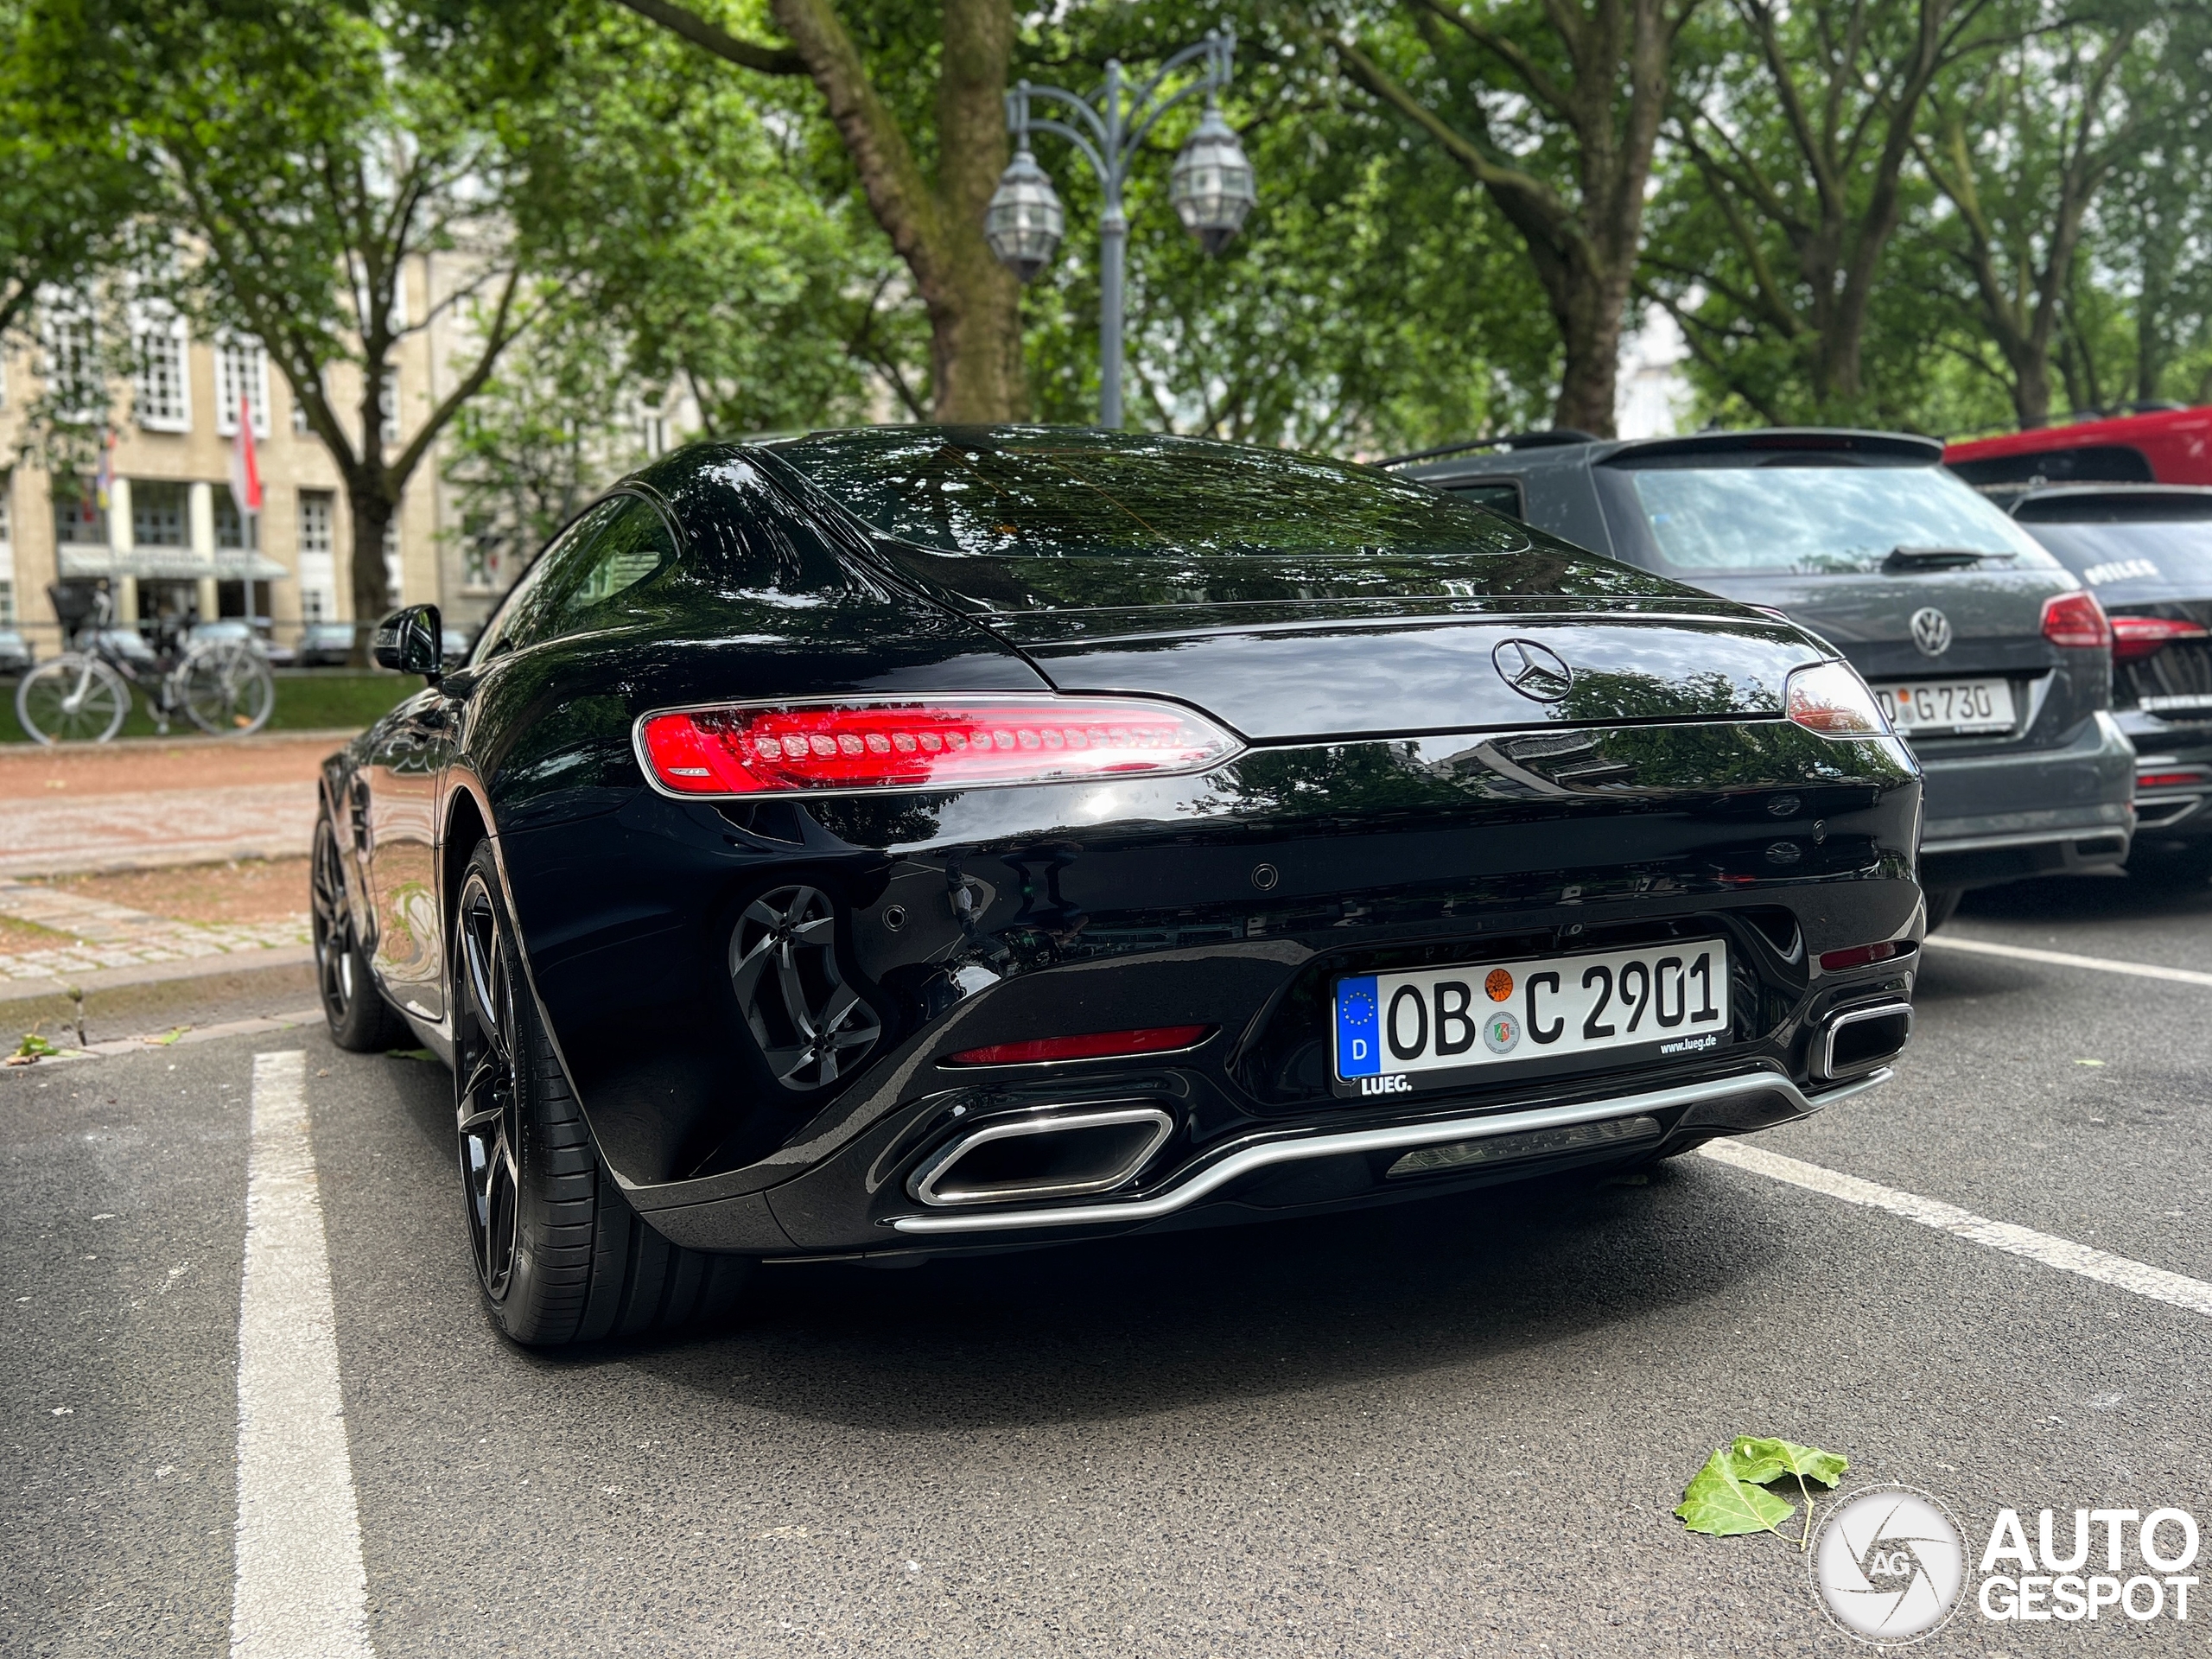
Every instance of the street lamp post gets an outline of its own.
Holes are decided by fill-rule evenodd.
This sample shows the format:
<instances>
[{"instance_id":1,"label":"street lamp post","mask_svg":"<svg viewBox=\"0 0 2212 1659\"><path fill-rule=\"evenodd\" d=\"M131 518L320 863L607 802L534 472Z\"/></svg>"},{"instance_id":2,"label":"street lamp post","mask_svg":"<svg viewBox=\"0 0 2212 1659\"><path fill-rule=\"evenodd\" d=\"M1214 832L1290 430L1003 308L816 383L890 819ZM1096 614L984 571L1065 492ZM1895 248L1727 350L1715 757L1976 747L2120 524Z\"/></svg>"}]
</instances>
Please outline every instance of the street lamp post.
<instances>
[{"instance_id":1,"label":"street lamp post","mask_svg":"<svg viewBox=\"0 0 2212 1659\"><path fill-rule=\"evenodd\" d=\"M986 210L986 236L995 256L1027 283L1049 264L1065 229L1065 212L1049 178L1030 151L1030 133L1041 130L1065 137L1090 162L1102 185L1100 425L1116 429L1122 423L1122 383L1125 257L1128 230L1122 189L1142 141L1164 115L1201 91L1207 99L1204 118L1171 170L1170 198L1180 219L1209 254L1217 253L1236 234L1255 200L1253 170L1235 133L1220 114L1217 100L1233 73L1234 36L1224 29L1173 55L1147 85L1132 93L1125 86L1119 60L1108 60L1104 85L1090 99L1023 80L1006 96L1008 126L1018 148ZM1201 57L1205 63L1200 78L1164 99L1160 90L1175 72ZM1081 127L1031 114L1033 99L1057 103L1080 119Z\"/></svg>"}]
</instances>

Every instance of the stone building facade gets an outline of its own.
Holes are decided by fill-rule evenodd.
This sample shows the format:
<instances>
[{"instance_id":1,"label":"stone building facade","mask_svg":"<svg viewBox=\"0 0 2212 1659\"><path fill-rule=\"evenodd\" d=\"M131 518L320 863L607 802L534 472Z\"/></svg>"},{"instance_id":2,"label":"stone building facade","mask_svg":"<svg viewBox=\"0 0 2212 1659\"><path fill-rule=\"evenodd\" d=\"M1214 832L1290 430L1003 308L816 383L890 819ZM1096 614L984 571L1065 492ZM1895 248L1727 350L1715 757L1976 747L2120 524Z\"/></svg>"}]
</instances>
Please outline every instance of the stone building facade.
<instances>
[{"instance_id":1,"label":"stone building facade","mask_svg":"<svg viewBox=\"0 0 2212 1659\"><path fill-rule=\"evenodd\" d=\"M41 657L60 644L47 587L59 576L109 576L124 620L174 613L196 620L253 615L270 618L278 640L296 639L303 622L353 622L351 520L336 464L296 408L289 387L256 340L197 337L175 318L134 313L129 317L140 370L108 390L112 480L103 512L84 479L56 479L20 454L26 411L52 375L63 375L89 321L48 313L33 341L0 357L0 620L22 631ZM384 554L396 603L437 602L451 621L467 627L481 620L513 573L497 569L497 553L464 537L435 446L410 480ZM403 309L426 322L399 342L385 432L388 452L416 433L474 353L461 308L447 302L469 273L465 260L433 255L411 257L404 276ZM230 483L243 395L265 499L259 515L238 512ZM344 364L331 370L329 389L342 421L359 407L359 370Z\"/></svg>"}]
</instances>

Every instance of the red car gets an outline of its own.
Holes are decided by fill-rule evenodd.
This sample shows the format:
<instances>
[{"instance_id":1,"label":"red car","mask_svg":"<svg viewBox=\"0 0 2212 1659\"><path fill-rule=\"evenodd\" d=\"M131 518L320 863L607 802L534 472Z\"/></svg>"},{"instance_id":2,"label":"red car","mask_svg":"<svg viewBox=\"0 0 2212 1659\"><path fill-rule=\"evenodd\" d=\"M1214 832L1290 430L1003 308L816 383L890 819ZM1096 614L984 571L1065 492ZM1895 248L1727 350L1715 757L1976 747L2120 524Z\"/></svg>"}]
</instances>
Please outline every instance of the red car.
<instances>
[{"instance_id":1,"label":"red car","mask_svg":"<svg viewBox=\"0 0 2212 1659\"><path fill-rule=\"evenodd\" d=\"M2212 407L2168 407L1947 445L1944 461L1961 479L2006 505L2018 494L2044 485L2085 483L2155 483L2212 486Z\"/></svg>"}]
</instances>

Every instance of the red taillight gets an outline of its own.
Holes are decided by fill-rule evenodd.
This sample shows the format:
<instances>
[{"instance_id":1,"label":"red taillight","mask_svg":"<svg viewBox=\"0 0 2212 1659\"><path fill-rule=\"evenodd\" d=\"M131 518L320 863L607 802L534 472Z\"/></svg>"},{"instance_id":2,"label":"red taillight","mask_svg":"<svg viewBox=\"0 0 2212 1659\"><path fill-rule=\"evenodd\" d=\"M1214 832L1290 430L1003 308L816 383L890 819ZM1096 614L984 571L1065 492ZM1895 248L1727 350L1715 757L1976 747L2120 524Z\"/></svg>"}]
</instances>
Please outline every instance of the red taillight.
<instances>
[{"instance_id":1,"label":"red taillight","mask_svg":"<svg viewBox=\"0 0 2212 1659\"><path fill-rule=\"evenodd\" d=\"M1789 721L1824 737L1839 740L1885 735L1891 730L1887 717L1872 690L1847 663L1833 661L1793 670L1785 683L1784 709Z\"/></svg>"},{"instance_id":2,"label":"red taillight","mask_svg":"<svg viewBox=\"0 0 2212 1659\"><path fill-rule=\"evenodd\" d=\"M1834 972L1891 959L1898 954L1901 947L1896 942L1888 941L1822 953L1818 961L1823 971Z\"/></svg>"},{"instance_id":3,"label":"red taillight","mask_svg":"<svg viewBox=\"0 0 2212 1659\"><path fill-rule=\"evenodd\" d=\"M2135 781L2138 790L2197 787L2208 783L2208 774L2196 771L2171 771L2139 772Z\"/></svg>"},{"instance_id":4,"label":"red taillight","mask_svg":"<svg viewBox=\"0 0 2212 1659\"><path fill-rule=\"evenodd\" d=\"M640 724L640 747L659 784L672 792L695 796L751 796L766 793L967 788L1188 772L1208 768L1237 752L1237 741L1198 715L1171 704L1134 699L981 696L730 705L649 715Z\"/></svg>"},{"instance_id":5,"label":"red taillight","mask_svg":"<svg viewBox=\"0 0 2212 1659\"><path fill-rule=\"evenodd\" d=\"M957 1065L1005 1065L1144 1054L1192 1047L1216 1029L1206 1024L1135 1029L991 1045L948 1055L941 1064Z\"/></svg>"},{"instance_id":6,"label":"red taillight","mask_svg":"<svg viewBox=\"0 0 2212 1659\"><path fill-rule=\"evenodd\" d=\"M2110 618L2114 659L2120 662L2140 660L2152 656L2171 642L2209 638L2206 627L2190 620L2133 615L2120 615Z\"/></svg>"},{"instance_id":7,"label":"red taillight","mask_svg":"<svg viewBox=\"0 0 2212 1659\"><path fill-rule=\"evenodd\" d=\"M2101 648L2112 645L2112 628L2099 602L2086 591L2054 595L2044 602L2042 620L2042 635L2053 645L2067 648Z\"/></svg>"}]
</instances>

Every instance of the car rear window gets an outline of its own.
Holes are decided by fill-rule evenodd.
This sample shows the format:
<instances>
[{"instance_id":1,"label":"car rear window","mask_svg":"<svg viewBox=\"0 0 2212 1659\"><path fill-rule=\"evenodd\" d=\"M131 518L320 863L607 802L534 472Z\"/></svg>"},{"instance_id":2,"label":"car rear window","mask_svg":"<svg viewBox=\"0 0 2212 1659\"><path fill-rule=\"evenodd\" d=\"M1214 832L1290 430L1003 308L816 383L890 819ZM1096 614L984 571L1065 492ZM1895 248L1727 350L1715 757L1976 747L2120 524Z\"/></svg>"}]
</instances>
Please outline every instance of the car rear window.
<instances>
[{"instance_id":1,"label":"car rear window","mask_svg":"<svg viewBox=\"0 0 2212 1659\"><path fill-rule=\"evenodd\" d=\"M1760 466L1635 467L1623 470L1661 560L1675 572L1722 575L1865 573L1877 570L1897 550L1956 550L2009 556L2012 567L2050 567L2054 563L2032 537L1958 480L1935 467L1768 463Z\"/></svg>"},{"instance_id":2,"label":"car rear window","mask_svg":"<svg viewBox=\"0 0 2212 1659\"><path fill-rule=\"evenodd\" d=\"M2035 537L2088 586L2108 601L2161 596L2212 599L2212 518L2114 522L2035 522L2031 527Z\"/></svg>"},{"instance_id":3,"label":"car rear window","mask_svg":"<svg viewBox=\"0 0 2212 1659\"><path fill-rule=\"evenodd\" d=\"M941 552L996 556L1073 557L1159 555L1510 553L1526 548L1527 537L1497 515L1406 480L1309 455L1165 437L1115 439L1041 429L1033 435L867 432L830 434L777 447L776 452L867 524L910 543Z\"/></svg>"}]
</instances>

